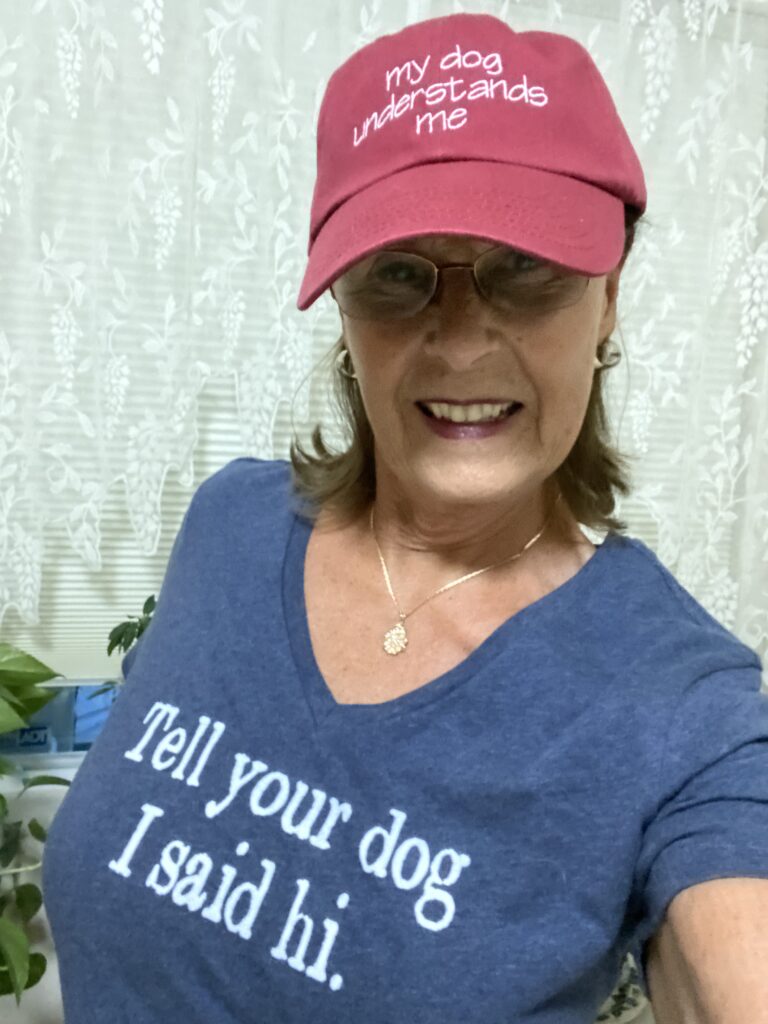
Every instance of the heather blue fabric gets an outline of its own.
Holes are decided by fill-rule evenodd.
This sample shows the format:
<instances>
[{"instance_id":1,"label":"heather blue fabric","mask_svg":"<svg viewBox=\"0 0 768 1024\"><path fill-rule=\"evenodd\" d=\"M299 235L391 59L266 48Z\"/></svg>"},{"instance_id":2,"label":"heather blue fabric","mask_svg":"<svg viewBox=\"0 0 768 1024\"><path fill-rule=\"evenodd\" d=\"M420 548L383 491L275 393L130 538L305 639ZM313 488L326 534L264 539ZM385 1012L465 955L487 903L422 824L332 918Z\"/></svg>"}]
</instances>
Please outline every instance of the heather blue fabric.
<instances>
[{"instance_id":1,"label":"heather blue fabric","mask_svg":"<svg viewBox=\"0 0 768 1024\"><path fill-rule=\"evenodd\" d=\"M581 570L565 584L507 620L458 666L417 690L380 705L337 705L313 658L304 604L303 567L310 526L294 504L287 461L237 458L207 479L193 497L175 541L151 624L122 661L126 683L51 824L43 868L44 897L59 960L66 1024L407 1024L591 1024L616 983L628 948L638 960L675 893L698 882L729 876L768 877L768 695L760 689L760 657L708 614L640 540L611 533Z\"/></svg>"}]
</instances>

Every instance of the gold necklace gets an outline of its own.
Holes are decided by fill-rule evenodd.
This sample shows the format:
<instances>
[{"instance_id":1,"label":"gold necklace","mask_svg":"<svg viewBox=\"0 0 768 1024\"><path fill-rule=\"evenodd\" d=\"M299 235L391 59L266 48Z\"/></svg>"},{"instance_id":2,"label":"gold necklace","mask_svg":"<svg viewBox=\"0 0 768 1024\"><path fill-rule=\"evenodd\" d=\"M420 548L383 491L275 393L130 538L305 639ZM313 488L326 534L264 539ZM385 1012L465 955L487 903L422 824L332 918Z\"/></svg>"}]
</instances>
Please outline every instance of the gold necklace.
<instances>
[{"instance_id":1,"label":"gold necklace","mask_svg":"<svg viewBox=\"0 0 768 1024\"><path fill-rule=\"evenodd\" d=\"M399 617L399 622L385 633L383 643L384 652L395 655L403 651L407 647L408 639L404 624L406 618L411 615L430 599L451 588L484 572L518 558L540 538L554 513L554 507L561 498L563 494L558 494L551 513L547 518L543 527L524 547L519 553L491 565L472 572L443 586L431 594L407 613L401 610L393 592L389 575L374 529L374 503L371 507L370 520L370 527L378 552L388 591L397 609Z\"/></svg>"}]
</instances>

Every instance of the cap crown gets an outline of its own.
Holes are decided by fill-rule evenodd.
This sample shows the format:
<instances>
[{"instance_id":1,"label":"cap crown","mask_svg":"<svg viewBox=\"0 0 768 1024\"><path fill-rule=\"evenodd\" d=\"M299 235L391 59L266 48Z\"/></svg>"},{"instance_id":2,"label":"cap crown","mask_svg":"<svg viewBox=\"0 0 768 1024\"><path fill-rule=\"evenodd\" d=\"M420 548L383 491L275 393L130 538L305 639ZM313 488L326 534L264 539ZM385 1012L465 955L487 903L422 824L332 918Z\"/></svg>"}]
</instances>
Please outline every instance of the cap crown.
<instances>
[{"instance_id":1,"label":"cap crown","mask_svg":"<svg viewBox=\"0 0 768 1024\"><path fill-rule=\"evenodd\" d=\"M608 87L588 51L577 41L565 35L541 31L517 32L493 15L459 13L415 23L396 33L382 36L353 54L331 75L319 112L317 138L317 174L311 210L309 249L325 221L340 204L370 185L408 167L436 161L496 161L555 172L590 183L644 212L648 200L642 167L619 116Z\"/></svg>"}]
</instances>

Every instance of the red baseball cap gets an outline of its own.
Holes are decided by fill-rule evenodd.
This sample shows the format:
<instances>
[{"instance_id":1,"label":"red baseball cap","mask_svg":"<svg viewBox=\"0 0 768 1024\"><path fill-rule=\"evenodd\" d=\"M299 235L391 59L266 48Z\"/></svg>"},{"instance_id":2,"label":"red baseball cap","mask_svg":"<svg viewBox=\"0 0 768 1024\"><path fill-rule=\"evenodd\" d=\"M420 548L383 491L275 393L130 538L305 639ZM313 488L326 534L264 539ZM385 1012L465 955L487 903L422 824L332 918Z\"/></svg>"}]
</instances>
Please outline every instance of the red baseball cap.
<instances>
[{"instance_id":1,"label":"red baseball cap","mask_svg":"<svg viewBox=\"0 0 768 1024\"><path fill-rule=\"evenodd\" d=\"M595 277L611 272L621 261L625 237L625 206L635 209L637 218L646 210L647 196L642 167L604 80L588 51L572 37L543 31L517 32L493 15L460 13L422 21L381 37L352 54L330 77L320 108L317 129L317 174L312 201L307 265L296 304L305 311L343 271L379 247L428 233L473 235L503 244Z\"/></svg>"}]
</instances>

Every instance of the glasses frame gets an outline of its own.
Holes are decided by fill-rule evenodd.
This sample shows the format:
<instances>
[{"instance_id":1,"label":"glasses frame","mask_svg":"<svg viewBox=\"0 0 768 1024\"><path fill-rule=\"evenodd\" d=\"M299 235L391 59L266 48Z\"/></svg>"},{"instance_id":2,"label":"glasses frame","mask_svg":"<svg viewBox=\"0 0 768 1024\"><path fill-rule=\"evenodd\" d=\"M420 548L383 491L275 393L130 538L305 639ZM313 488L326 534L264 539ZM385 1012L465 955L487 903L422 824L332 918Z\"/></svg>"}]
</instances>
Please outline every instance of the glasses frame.
<instances>
[{"instance_id":1,"label":"glasses frame","mask_svg":"<svg viewBox=\"0 0 768 1024\"><path fill-rule=\"evenodd\" d=\"M514 253L560 270L563 276L583 277L585 281L584 289L574 301L552 310L554 312L574 305L582 299L588 288L592 276L573 271L538 256L533 256L504 244L499 244L491 247L480 253L472 263L449 262L438 264L422 254L387 248L378 250L361 259L367 259L372 255L387 253L418 259L431 266L433 281L432 289L428 297L418 309L401 317L393 316L382 318L363 317L349 313L341 304L334 290L334 284L358 264L354 264L330 285L331 294L344 314L351 319L373 322L389 322L408 319L419 314L433 302L439 301L443 288L443 275L445 271L470 270L476 293L486 302L499 312L509 316L509 310L499 306L487 296L481 287L477 274L478 266L491 255L502 251Z\"/></svg>"}]
</instances>

